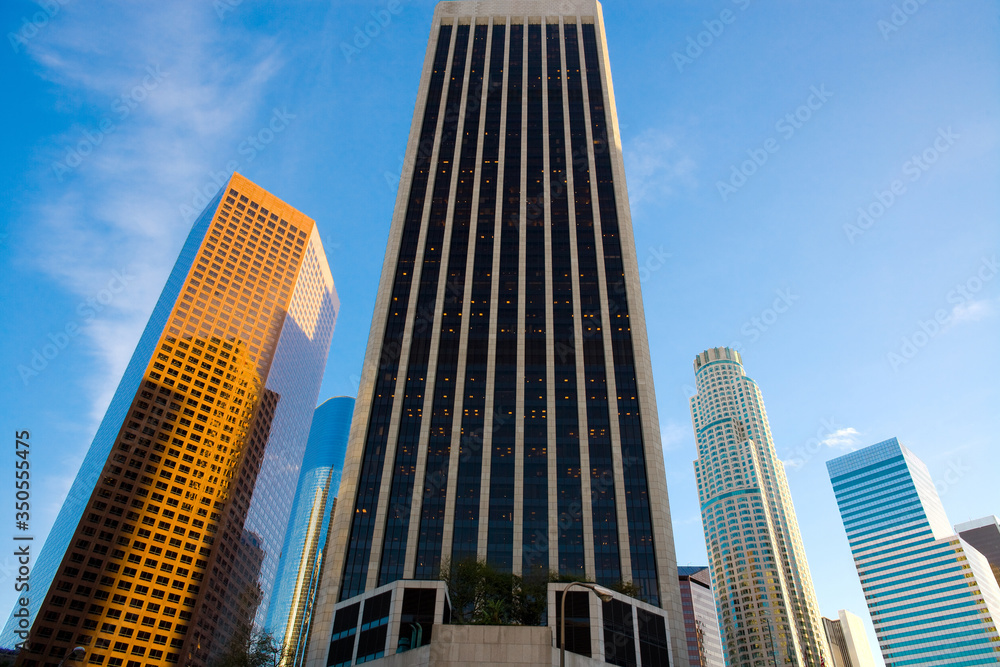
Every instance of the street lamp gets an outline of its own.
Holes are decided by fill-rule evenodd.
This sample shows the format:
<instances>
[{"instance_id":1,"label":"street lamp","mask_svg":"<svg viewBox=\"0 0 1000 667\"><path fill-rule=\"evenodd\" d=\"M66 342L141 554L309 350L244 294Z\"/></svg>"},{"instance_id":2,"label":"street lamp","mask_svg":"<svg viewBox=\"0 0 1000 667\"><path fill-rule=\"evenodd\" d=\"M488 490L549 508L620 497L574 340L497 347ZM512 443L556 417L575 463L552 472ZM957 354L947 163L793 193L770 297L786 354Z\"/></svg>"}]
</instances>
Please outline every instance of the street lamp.
<instances>
[{"instance_id":1,"label":"street lamp","mask_svg":"<svg viewBox=\"0 0 1000 667\"><path fill-rule=\"evenodd\" d=\"M565 606L568 590L574 586L579 586L591 590L600 598L602 602L610 602L613 598L611 592L604 588L597 585L583 582L572 582L562 590L562 594L560 614L560 667L565 667L565 645L566 641L565 632Z\"/></svg>"},{"instance_id":2,"label":"street lamp","mask_svg":"<svg viewBox=\"0 0 1000 667\"><path fill-rule=\"evenodd\" d=\"M59 667L63 667L63 666L67 661L72 662L76 662L83 659L86 653L86 648L79 646L73 649L67 656L60 661Z\"/></svg>"}]
</instances>

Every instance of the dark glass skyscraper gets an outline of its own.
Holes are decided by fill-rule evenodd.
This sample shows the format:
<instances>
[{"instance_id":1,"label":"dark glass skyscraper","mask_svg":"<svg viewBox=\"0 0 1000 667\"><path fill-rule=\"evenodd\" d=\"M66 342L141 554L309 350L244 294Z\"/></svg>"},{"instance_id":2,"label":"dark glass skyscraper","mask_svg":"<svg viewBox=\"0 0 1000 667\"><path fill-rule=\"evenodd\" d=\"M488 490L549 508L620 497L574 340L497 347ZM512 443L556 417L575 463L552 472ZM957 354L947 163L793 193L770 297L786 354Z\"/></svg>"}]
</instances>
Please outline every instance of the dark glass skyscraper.
<instances>
[{"instance_id":1,"label":"dark glass skyscraper","mask_svg":"<svg viewBox=\"0 0 1000 667\"><path fill-rule=\"evenodd\" d=\"M434 579L443 563L478 557L514 574L555 571L604 583L635 582L645 600L667 610L672 653L687 660L663 461L636 258L601 8L596 1L441 2L435 12L375 310L339 498L345 510L335 516L330 541L345 547L329 557L314 624L329 645L333 605L399 579ZM326 659L311 649L310 662Z\"/></svg>"}]
</instances>

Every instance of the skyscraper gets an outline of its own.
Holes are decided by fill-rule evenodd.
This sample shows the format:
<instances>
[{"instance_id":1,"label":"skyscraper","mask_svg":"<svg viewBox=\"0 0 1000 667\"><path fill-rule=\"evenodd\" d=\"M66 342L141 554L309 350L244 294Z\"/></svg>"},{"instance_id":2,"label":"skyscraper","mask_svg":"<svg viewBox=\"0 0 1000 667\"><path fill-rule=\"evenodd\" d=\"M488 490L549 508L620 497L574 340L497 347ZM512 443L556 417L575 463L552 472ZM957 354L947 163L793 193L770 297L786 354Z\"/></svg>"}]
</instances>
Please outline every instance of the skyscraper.
<instances>
[{"instance_id":1,"label":"skyscraper","mask_svg":"<svg viewBox=\"0 0 1000 667\"><path fill-rule=\"evenodd\" d=\"M845 637L839 619L835 620L823 617L822 620L827 640L833 660L832 667L853 667L850 659Z\"/></svg>"},{"instance_id":2,"label":"skyscraper","mask_svg":"<svg viewBox=\"0 0 1000 667\"><path fill-rule=\"evenodd\" d=\"M861 619L845 610L840 610L837 619L822 618L823 624L833 660L832 667L876 667L873 657Z\"/></svg>"},{"instance_id":3,"label":"skyscraper","mask_svg":"<svg viewBox=\"0 0 1000 667\"><path fill-rule=\"evenodd\" d=\"M721 639L715 597L712 588L709 567L686 567L682 566L678 568L689 659L692 667L725 667L725 659Z\"/></svg>"},{"instance_id":4,"label":"skyscraper","mask_svg":"<svg viewBox=\"0 0 1000 667\"><path fill-rule=\"evenodd\" d=\"M32 609L36 611L23 664L56 666L76 646L85 648L84 664L204 664L208 655L266 611L296 480L339 306L327 261L314 221L236 173L194 223L32 574ZM9 622L4 637L11 637L16 627Z\"/></svg>"},{"instance_id":5,"label":"skyscraper","mask_svg":"<svg viewBox=\"0 0 1000 667\"><path fill-rule=\"evenodd\" d=\"M339 498L346 511L336 513L330 540L345 547L328 560L316 618L310 664L321 664L337 603L401 579L436 579L442 563L479 557L510 573L556 572L587 577L601 583L635 582L645 600L667 611L672 654L686 661L672 532L634 242L600 5L593 0L576 1L439 2L435 12L379 288Z\"/></svg>"},{"instance_id":6,"label":"skyscraper","mask_svg":"<svg viewBox=\"0 0 1000 667\"><path fill-rule=\"evenodd\" d=\"M886 667L901 667L911 665L982 665L1000 662L1000 637L996 620L1000 611L1000 589L985 558L953 532L926 466L894 438L829 461L827 466Z\"/></svg>"},{"instance_id":7,"label":"skyscraper","mask_svg":"<svg viewBox=\"0 0 1000 667\"><path fill-rule=\"evenodd\" d=\"M730 667L740 667L774 663L816 667L830 661L811 578L783 466L776 453L761 393L755 382L746 376L739 353L728 348L712 348L696 356L694 363L697 393L690 401L698 458L694 463L707 548L712 564L712 582L717 598L725 646Z\"/></svg>"},{"instance_id":8,"label":"skyscraper","mask_svg":"<svg viewBox=\"0 0 1000 667\"><path fill-rule=\"evenodd\" d=\"M336 503L335 495L339 486L355 399L347 396L338 396L327 400L315 409L279 562L274 592L268 610L265 626L283 646L282 667L302 664L307 644L311 614L323 565L328 554L327 539L329 526Z\"/></svg>"},{"instance_id":9,"label":"skyscraper","mask_svg":"<svg viewBox=\"0 0 1000 667\"><path fill-rule=\"evenodd\" d=\"M956 525L955 529L959 536L974 547L978 551L987 558L996 579L1000 584L1000 521L995 515L985 517Z\"/></svg>"}]
</instances>

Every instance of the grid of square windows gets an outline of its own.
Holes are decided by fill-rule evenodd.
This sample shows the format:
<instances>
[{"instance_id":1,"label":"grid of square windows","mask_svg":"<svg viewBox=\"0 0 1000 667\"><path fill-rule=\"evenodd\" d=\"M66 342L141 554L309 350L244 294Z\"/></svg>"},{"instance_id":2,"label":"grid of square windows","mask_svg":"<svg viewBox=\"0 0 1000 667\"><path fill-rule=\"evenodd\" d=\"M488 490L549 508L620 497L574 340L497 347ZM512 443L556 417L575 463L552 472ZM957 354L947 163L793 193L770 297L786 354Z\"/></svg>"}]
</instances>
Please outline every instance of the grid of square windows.
<instances>
[{"instance_id":1,"label":"grid of square windows","mask_svg":"<svg viewBox=\"0 0 1000 667\"><path fill-rule=\"evenodd\" d=\"M86 649L86 664L126 665L116 652L153 662L127 661L136 666L179 662L184 643L194 634L203 639L214 631L213 621L198 611L200 602L218 596L220 573L227 578L235 570L253 570L253 549L212 549L218 537L232 531L238 544L253 486L252 471L259 470L266 441L253 425L268 421L276 400L262 386L281 328L297 273L308 258L307 233L232 188L219 206L135 396L114 445L32 631L27 667L43 664L35 656L61 659L76 645ZM322 287L314 269L304 290L317 298L296 299L302 322L320 316Z\"/></svg>"}]
</instances>

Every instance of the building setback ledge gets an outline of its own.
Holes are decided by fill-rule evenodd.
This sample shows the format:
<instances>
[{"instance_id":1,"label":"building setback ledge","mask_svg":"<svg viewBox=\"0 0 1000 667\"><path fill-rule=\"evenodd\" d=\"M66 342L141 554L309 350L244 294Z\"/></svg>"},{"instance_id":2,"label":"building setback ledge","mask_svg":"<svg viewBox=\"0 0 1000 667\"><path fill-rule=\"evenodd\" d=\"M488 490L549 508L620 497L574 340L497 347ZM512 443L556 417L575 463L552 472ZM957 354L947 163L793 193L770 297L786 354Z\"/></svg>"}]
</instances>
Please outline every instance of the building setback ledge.
<instances>
[{"instance_id":1,"label":"building setback ledge","mask_svg":"<svg viewBox=\"0 0 1000 667\"><path fill-rule=\"evenodd\" d=\"M430 645L365 663L374 667L442 667L475 665L485 667L515 666L528 667L554 667L559 665L559 651L552 646L553 639L550 628L544 627L457 625L443 625L435 628L435 633ZM566 653L566 665L573 667L595 667L605 665L604 661Z\"/></svg>"}]
</instances>

